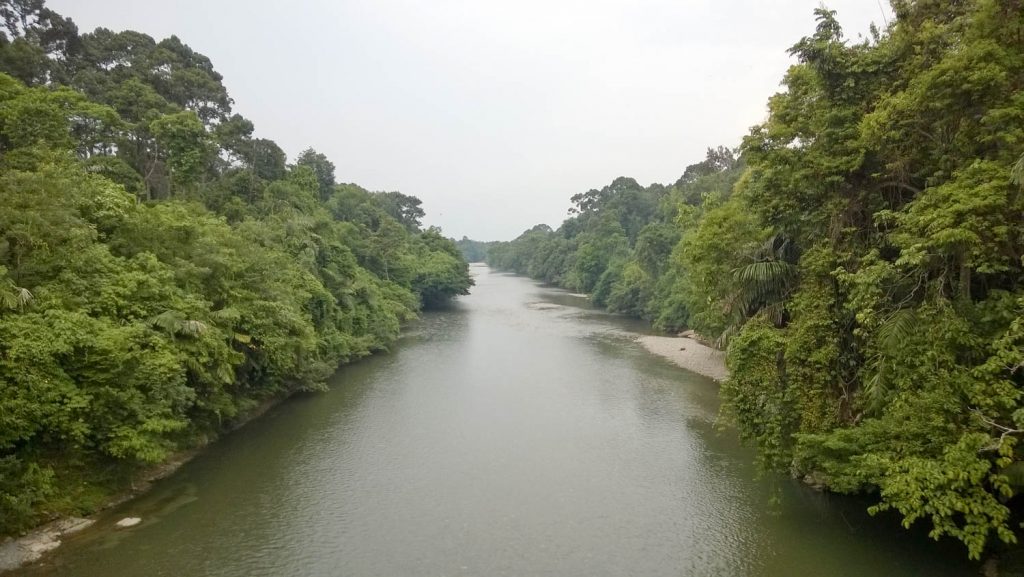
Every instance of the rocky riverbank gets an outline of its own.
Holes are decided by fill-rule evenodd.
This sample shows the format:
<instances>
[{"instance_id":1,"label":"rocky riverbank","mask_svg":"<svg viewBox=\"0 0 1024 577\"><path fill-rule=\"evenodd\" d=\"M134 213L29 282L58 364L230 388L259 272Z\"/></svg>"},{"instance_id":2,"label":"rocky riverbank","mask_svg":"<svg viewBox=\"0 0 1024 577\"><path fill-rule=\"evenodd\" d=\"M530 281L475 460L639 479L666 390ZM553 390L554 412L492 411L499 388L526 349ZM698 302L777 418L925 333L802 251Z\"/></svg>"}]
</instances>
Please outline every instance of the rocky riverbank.
<instances>
[{"instance_id":1,"label":"rocky riverbank","mask_svg":"<svg viewBox=\"0 0 1024 577\"><path fill-rule=\"evenodd\" d=\"M9 538L0 544L0 573L13 570L39 559L46 553L60 546L62 538L82 530L93 524L93 520L82 518L73 517L55 521L37 529L24 536L17 538Z\"/></svg>"}]
</instances>

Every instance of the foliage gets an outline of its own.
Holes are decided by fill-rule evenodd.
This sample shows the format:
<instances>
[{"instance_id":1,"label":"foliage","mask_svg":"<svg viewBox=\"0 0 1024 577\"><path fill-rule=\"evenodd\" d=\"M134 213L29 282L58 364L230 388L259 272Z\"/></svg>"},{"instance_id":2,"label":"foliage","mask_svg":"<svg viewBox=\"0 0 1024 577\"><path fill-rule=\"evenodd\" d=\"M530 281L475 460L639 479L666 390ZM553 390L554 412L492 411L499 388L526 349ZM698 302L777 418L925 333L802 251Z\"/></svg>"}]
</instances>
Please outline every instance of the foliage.
<instances>
[{"instance_id":1,"label":"foliage","mask_svg":"<svg viewBox=\"0 0 1024 577\"><path fill-rule=\"evenodd\" d=\"M697 253L685 248L679 239L694 235L700 215L729 197L732 187L742 171L743 163L729 148L708 149L705 160L690 166L673 186L651 185L645 188L632 179L621 177L604 187L573 196L570 217L556 231L545 225L537 225L513 241L490 243L486 261L493 266L532 276L576 291L590 293L593 302L610 310L653 320L659 327L671 330L682 329L690 318L690 309L706 302L705 296L683 297L689 276L682 274L683 260ZM717 303L707 305L713 308L723 306Z\"/></svg>"},{"instance_id":2,"label":"foliage","mask_svg":"<svg viewBox=\"0 0 1024 577\"><path fill-rule=\"evenodd\" d=\"M667 331L689 326L727 345L731 377L722 387L725 414L754 446L764 468L789 472L841 493L871 492L880 499L873 511L898 510L907 526L919 521L930 523L932 536L959 539L974 559L998 544L1019 540L1024 459L1017 442L1024 433L1024 258L1024 11L1017 0L970 0L954 3L894 0L895 22L857 43L847 42L834 12L818 8L816 29L790 49L797 62L783 78L785 90L769 99L769 119L752 129L736 156L726 148L713 149L670 187L642 187L623 177L602 189L573 196L571 215L557 230L537 226L513 241L492 246L487 259L494 265L591 293L593 302L617 311L648 318Z\"/></svg>"},{"instance_id":3,"label":"foliage","mask_svg":"<svg viewBox=\"0 0 1024 577\"><path fill-rule=\"evenodd\" d=\"M386 348L419 309L467 293L472 281L456 244L433 229L420 231L418 198L334 184L334 164L310 148L291 167L274 141L252 138L253 123L230 113L231 101L210 61L173 37L159 42L139 33L100 30L80 36L73 24L35 1L0 3L6 27L0 46L0 100L0 534L23 530L56 514L82 512L102 502L95 496L123 487L139 469L216 435L262 402L305 390L320 390L338 365Z\"/></svg>"},{"instance_id":4,"label":"foliage","mask_svg":"<svg viewBox=\"0 0 1024 577\"><path fill-rule=\"evenodd\" d=\"M472 240L465 236L460 240L456 241L456 245L461 252L464 258L468 262L486 262L490 248L498 243L495 242L484 242Z\"/></svg>"}]
</instances>

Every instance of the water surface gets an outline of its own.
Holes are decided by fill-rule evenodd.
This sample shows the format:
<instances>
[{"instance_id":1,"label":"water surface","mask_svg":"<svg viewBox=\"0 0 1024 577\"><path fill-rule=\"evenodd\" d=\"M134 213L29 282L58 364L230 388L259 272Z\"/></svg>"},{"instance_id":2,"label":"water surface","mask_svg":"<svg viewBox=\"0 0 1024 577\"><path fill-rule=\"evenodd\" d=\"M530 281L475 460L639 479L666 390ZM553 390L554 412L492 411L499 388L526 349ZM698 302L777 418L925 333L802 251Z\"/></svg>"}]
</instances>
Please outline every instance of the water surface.
<instances>
[{"instance_id":1,"label":"water surface","mask_svg":"<svg viewBox=\"0 0 1024 577\"><path fill-rule=\"evenodd\" d=\"M938 544L863 513L867 503L820 495L782 478L756 479L751 453L739 445L733 432L716 428L717 385L646 353L628 337L637 324L584 308L582 300L524 279L475 267L477 287L449 310L426 314L391 351L339 371L328 393L296 397L221 441L144 496L103 515L95 527L74 538L28 574L83 577L216 576L634 576L938 576L974 574L958 544ZM143 517L141 526L114 531L111 524L125 516ZM770 504L781 490L781 504Z\"/></svg>"}]
</instances>

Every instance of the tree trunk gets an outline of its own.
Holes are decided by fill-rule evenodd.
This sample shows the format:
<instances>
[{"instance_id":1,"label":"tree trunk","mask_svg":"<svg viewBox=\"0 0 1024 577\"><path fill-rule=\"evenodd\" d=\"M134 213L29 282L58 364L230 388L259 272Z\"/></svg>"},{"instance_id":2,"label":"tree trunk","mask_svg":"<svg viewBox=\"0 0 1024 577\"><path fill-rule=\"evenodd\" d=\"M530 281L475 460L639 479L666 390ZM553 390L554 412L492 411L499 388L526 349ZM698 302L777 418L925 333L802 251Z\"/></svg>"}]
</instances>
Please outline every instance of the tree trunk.
<instances>
[{"instance_id":1,"label":"tree trunk","mask_svg":"<svg viewBox=\"0 0 1024 577\"><path fill-rule=\"evenodd\" d=\"M959 282L958 297L968 304L971 300L971 288L972 272L970 267L966 262L966 258L961 262L959 274Z\"/></svg>"}]
</instances>

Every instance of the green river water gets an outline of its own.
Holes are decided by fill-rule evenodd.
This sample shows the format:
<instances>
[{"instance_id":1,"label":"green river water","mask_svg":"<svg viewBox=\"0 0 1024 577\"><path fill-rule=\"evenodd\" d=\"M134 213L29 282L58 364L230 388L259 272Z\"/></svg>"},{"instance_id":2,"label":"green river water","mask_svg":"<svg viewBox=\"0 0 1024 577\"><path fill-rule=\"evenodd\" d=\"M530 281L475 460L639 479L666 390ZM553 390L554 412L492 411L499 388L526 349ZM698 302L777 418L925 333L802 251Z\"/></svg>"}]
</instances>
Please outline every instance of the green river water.
<instances>
[{"instance_id":1,"label":"green river water","mask_svg":"<svg viewBox=\"0 0 1024 577\"><path fill-rule=\"evenodd\" d=\"M734 431L717 428L717 385L647 353L629 337L639 324L587 309L581 298L474 265L477 287L448 310L425 314L391 352L344 368L334 377L330 392L297 396L215 444L147 494L101 515L96 523L24 574L36 576L114 577L187 576L589 576L936 576L977 574L959 544L928 541L922 531L904 532L892 517L871 518L864 511L870 502L821 495L781 476L757 480L752 453L739 445ZM129 515L144 519L133 529L115 530L112 523Z\"/></svg>"}]
</instances>

